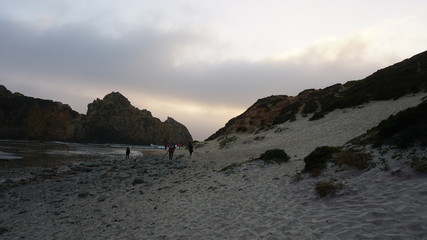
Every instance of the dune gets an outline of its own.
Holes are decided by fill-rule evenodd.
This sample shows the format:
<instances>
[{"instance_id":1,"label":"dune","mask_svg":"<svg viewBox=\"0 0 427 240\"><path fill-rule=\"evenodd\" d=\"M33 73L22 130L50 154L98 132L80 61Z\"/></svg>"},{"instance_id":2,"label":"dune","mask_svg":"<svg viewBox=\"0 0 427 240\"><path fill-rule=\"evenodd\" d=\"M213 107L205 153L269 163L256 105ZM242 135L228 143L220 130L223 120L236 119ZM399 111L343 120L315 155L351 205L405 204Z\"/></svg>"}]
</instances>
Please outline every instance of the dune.
<instances>
[{"instance_id":1,"label":"dune","mask_svg":"<svg viewBox=\"0 0 427 240\"><path fill-rule=\"evenodd\" d=\"M381 101L371 102L356 108L335 110L317 121L308 121L308 117L298 116L296 121L284 123L271 129L253 134L230 135L225 139L208 141L196 147L191 159L186 149L177 150L173 161L168 161L164 150L146 150L143 155L131 153L131 159L112 157L41 169L31 179L6 181L0 184L0 238L9 239L427 239L427 188L426 175L417 172L407 163L414 158L427 157L426 150L415 147L405 152L387 147L376 149L369 146L358 147L372 155L376 166L366 170L329 168L317 178L300 173L304 166L304 158L318 146L348 146L348 141L364 133L389 116L409 107L416 106L427 93L407 96L393 101ZM291 158L289 162L281 164L265 164L260 161L247 161L258 158L266 149L283 149ZM315 184L320 181L332 179L344 185L334 196L320 197L315 190ZM230 164L240 164L226 171L219 171Z\"/></svg>"}]
</instances>

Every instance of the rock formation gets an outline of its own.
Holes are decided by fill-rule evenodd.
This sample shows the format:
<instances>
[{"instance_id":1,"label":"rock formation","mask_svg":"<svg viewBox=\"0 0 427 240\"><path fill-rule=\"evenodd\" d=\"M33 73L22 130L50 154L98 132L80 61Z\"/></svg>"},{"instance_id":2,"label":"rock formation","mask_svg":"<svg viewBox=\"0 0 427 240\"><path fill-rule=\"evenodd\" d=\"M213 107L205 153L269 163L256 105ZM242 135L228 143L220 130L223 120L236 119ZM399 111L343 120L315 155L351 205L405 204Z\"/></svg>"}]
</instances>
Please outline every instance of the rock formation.
<instances>
[{"instance_id":1,"label":"rock formation","mask_svg":"<svg viewBox=\"0 0 427 240\"><path fill-rule=\"evenodd\" d=\"M0 86L0 138L7 139L48 140L103 143L157 144L172 143L187 143L193 140L191 135L185 126L170 118L163 122L156 118L147 110L141 110L131 105L127 98L117 92L110 93L101 100L97 99L88 105L87 115L80 114L73 110L67 105L49 100L45 100L24 96L18 93L12 93L3 86Z\"/></svg>"},{"instance_id":2,"label":"rock formation","mask_svg":"<svg viewBox=\"0 0 427 240\"><path fill-rule=\"evenodd\" d=\"M78 112L74 111L67 105L57 102L29 97L24 96L18 93L13 94L3 86L0 86L0 138L7 139L51 140L55 140L70 141L74 140L74 134L81 118L81 116Z\"/></svg>"},{"instance_id":3,"label":"rock formation","mask_svg":"<svg viewBox=\"0 0 427 240\"><path fill-rule=\"evenodd\" d=\"M102 100L97 99L88 105L88 110L83 123L83 127L86 138L98 142L132 143L137 144L142 144L187 143L193 140L186 127L169 117L164 123L152 116L151 112L145 110L141 110L131 105L127 98L117 92L112 92L104 97Z\"/></svg>"}]
</instances>

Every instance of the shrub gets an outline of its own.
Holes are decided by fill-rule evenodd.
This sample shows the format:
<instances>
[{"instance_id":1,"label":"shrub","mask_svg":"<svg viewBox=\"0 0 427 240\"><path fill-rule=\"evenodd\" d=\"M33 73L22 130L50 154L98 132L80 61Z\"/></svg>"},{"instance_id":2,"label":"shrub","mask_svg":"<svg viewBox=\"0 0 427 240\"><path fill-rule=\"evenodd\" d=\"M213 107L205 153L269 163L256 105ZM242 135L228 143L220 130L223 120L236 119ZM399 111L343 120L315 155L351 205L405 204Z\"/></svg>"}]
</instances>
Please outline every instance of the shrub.
<instances>
[{"instance_id":1,"label":"shrub","mask_svg":"<svg viewBox=\"0 0 427 240\"><path fill-rule=\"evenodd\" d=\"M330 195L335 195L338 190L342 189L344 185L336 180L335 179L331 179L328 181L320 181L316 182L315 189L317 193L318 193L320 197L324 197Z\"/></svg>"},{"instance_id":2,"label":"shrub","mask_svg":"<svg viewBox=\"0 0 427 240\"><path fill-rule=\"evenodd\" d=\"M337 164L339 165L343 165L343 164L356 168L360 170L367 169L370 165L370 160L372 159L372 155L368 153L362 152L353 151L349 151L341 152L334 155L334 159Z\"/></svg>"},{"instance_id":3,"label":"shrub","mask_svg":"<svg viewBox=\"0 0 427 240\"><path fill-rule=\"evenodd\" d=\"M364 142L369 142L373 143L374 147L378 147L384 144L397 146L404 149L412 146L416 144L420 144L423 146L427 146L427 101L424 102L415 107L407 109L389 117L389 118L383 121L377 126L369 130L365 139Z\"/></svg>"},{"instance_id":4,"label":"shrub","mask_svg":"<svg viewBox=\"0 0 427 240\"><path fill-rule=\"evenodd\" d=\"M323 112L316 112L318 113L314 113L313 116L308 120L312 121L320 119L324 117L325 115L325 113Z\"/></svg>"},{"instance_id":5,"label":"shrub","mask_svg":"<svg viewBox=\"0 0 427 240\"><path fill-rule=\"evenodd\" d=\"M427 173L427 158L425 157L421 158L416 158L412 159L412 161L411 165L417 172L426 173Z\"/></svg>"},{"instance_id":6,"label":"shrub","mask_svg":"<svg viewBox=\"0 0 427 240\"><path fill-rule=\"evenodd\" d=\"M198 149L196 148L202 148L206 146L207 142L201 142L195 141L193 142L194 148Z\"/></svg>"},{"instance_id":7,"label":"shrub","mask_svg":"<svg viewBox=\"0 0 427 240\"><path fill-rule=\"evenodd\" d=\"M318 108L317 102L316 102L312 100L312 101L307 102L304 106L302 113L304 114L315 113Z\"/></svg>"},{"instance_id":8,"label":"shrub","mask_svg":"<svg viewBox=\"0 0 427 240\"><path fill-rule=\"evenodd\" d=\"M219 171L219 172L223 172L234 169L235 168L241 165L242 164L234 163L232 164L231 164L225 167L220 170Z\"/></svg>"},{"instance_id":9,"label":"shrub","mask_svg":"<svg viewBox=\"0 0 427 240\"><path fill-rule=\"evenodd\" d=\"M237 137L235 136L231 137L227 137L223 139L219 142L219 146L220 148L224 148L228 147L228 145L237 140Z\"/></svg>"},{"instance_id":10,"label":"shrub","mask_svg":"<svg viewBox=\"0 0 427 240\"><path fill-rule=\"evenodd\" d=\"M262 160L266 163L276 163L281 164L281 163L289 161L290 157L288 156L284 150L278 149L270 149L272 150L268 150L264 153L260 155L259 159Z\"/></svg>"},{"instance_id":11,"label":"shrub","mask_svg":"<svg viewBox=\"0 0 427 240\"><path fill-rule=\"evenodd\" d=\"M237 127L236 132L243 132L243 133L248 131L247 127L243 126L239 126L241 127Z\"/></svg>"},{"instance_id":12,"label":"shrub","mask_svg":"<svg viewBox=\"0 0 427 240\"><path fill-rule=\"evenodd\" d=\"M319 175L322 170L326 168L327 161L331 159L333 154L341 151L340 148L336 147L322 146L324 147L319 147L317 148L306 157L304 159L305 164L304 171L304 172L308 172L313 174L311 175Z\"/></svg>"},{"instance_id":13,"label":"shrub","mask_svg":"<svg viewBox=\"0 0 427 240\"><path fill-rule=\"evenodd\" d=\"M291 181L291 183L294 183L299 182L303 180L302 172L299 171L298 170L294 176L292 176Z\"/></svg>"},{"instance_id":14,"label":"shrub","mask_svg":"<svg viewBox=\"0 0 427 240\"><path fill-rule=\"evenodd\" d=\"M265 139L265 136L258 136L253 139L256 141L260 141Z\"/></svg>"}]
</instances>

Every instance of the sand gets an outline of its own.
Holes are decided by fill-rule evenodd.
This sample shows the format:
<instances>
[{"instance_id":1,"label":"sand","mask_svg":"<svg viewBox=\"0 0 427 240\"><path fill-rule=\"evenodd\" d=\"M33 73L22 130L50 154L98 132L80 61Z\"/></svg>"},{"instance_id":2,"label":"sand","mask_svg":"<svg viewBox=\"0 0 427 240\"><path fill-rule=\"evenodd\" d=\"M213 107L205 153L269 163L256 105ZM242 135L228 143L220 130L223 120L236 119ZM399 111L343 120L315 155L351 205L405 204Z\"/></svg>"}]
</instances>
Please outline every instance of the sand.
<instances>
[{"instance_id":1,"label":"sand","mask_svg":"<svg viewBox=\"0 0 427 240\"><path fill-rule=\"evenodd\" d=\"M303 174L298 182L294 176L304 167L303 158L318 146L340 146L374 126L387 117L409 107L417 105L426 94L418 94L393 101L373 102L358 108L338 110L317 121L312 122L300 116L297 121L283 124L274 129L254 134L237 135L237 140L220 150L218 141L206 142L204 147L197 148L191 158L185 149L177 150L173 161L168 160L164 150L151 150L142 154L131 153L131 159L127 160L117 156L38 169L32 178L22 180L16 179L5 181L0 185L0 239L427 239L427 186L426 175L414 171L408 164L413 157L427 157L425 150L416 148L403 152L390 148L374 149L369 146L361 149L372 154L377 165L369 170L341 169L331 168L318 178ZM256 158L267 149L282 148L292 157L288 163L266 165L259 161L249 162L225 172L218 171L233 163L240 163ZM314 190L315 182L333 177L345 185L336 195L321 198Z\"/></svg>"}]
</instances>

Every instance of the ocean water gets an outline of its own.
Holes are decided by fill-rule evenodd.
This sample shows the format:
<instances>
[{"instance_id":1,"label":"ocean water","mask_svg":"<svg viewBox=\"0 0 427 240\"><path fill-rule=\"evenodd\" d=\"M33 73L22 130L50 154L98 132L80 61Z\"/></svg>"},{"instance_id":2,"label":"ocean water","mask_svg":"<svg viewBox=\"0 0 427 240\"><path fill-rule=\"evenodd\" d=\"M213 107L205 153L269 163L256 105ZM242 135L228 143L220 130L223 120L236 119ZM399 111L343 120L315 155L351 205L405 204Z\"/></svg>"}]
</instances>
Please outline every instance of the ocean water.
<instances>
[{"instance_id":1,"label":"ocean water","mask_svg":"<svg viewBox=\"0 0 427 240\"><path fill-rule=\"evenodd\" d=\"M30 172L35 172L39 169L48 167L55 168L66 165L78 164L84 162L96 160L121 159L125 159L125 153L128 146L131 150L131 158L143 156L143 152L158 147L156 146L130 145L118 144L90 144L74 143L51 141L28 141L6 140L0 140L0 183L10 179L15 180L19 178L25 179L31 177Z\"/></svg>"}]
</instances>

